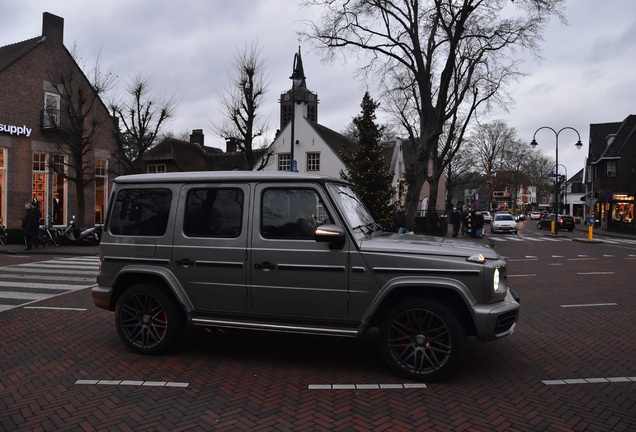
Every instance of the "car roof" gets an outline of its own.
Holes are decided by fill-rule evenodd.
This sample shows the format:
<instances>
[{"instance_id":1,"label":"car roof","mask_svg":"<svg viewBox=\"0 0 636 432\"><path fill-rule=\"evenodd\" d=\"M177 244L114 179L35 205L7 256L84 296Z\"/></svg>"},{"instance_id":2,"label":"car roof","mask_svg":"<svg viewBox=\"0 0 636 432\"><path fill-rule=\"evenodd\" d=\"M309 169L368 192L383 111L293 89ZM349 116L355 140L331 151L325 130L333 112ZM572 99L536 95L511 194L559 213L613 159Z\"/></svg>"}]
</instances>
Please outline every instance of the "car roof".
<instances>
[{"instance_id":1,"label":"car roof","mask_svg":"<svg viewBox=\"0 0 636 432\"><path fill-rule=\"evenodd\" d=\"M317 182L334 181L342 183L348 183L343 180L322 175L299 173L294 172L274 171L196 171L194 172L178 172L126 175L115 178L114 182L120 184L183 183L204 182L208 181L212 182L227 181L229 182L262 181L293 182L298 181L310 181Z\"/></svg>"}]
</instances>

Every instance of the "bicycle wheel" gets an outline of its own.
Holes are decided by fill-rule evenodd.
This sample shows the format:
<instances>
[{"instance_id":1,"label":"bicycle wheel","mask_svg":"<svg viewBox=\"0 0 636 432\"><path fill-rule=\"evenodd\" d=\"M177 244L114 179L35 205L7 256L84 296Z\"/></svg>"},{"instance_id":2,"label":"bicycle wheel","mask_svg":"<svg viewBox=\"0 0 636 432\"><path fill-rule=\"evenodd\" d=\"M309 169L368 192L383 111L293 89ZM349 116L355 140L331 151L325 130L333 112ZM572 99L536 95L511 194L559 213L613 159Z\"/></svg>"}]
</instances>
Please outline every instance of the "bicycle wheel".
<instances>
[{"instance_id":1,"label":"bicycle wheel","mask_svg":"<svg viewBox=\"0 0 636 432\"><path fill-rule=\"evenodd\" d=\"M63 235L59 229L54 229L51 234L53 244L58 247L62 246L64 242L64 237Z\"/></svg>"}]
</instances>

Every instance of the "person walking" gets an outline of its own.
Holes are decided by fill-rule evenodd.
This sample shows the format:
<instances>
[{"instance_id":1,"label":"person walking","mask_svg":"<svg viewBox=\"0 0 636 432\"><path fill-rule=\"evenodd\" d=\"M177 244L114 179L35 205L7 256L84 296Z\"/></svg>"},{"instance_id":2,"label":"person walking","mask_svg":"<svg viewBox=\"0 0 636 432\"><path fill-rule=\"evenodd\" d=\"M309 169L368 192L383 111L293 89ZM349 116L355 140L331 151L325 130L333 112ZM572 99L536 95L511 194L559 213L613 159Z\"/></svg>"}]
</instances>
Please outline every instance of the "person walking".
<instances>
[{"instance_id":1,"label":"person walking","mask_svg":"<svg viewBox=\"0 0 636 432\"><path fill-rule=\"evenodd\" d=\"M37 240L39 228L39 212L30 202L25 205L25 215L22 221L22 229L25 239L26 246L25 250L31 250L35 244L37 248Z\"/></svg>"},{"instance_id":2,"label":"person walking","mask_svg":"<svg viewBox=\"0 0 636 432\"><path fill-rule=\"evenodd\" d=\"M455 206L451 214L451 219L450 219L453 229L452 237L457 237L460 227L462 216L459 212Z\"/></svg>"},{"instance_id":3,"label":"person walking","mask_svg":"<svg viewBox=\"0 0 636 432\"><path fill-rule=\"evenodd\" d=\"M401 204L397 204L397 209L394 216L394 230L399 233L405 233L406 231L405 224L406 226L406 222L405 209Z\"/></svg>"}]
</instances>

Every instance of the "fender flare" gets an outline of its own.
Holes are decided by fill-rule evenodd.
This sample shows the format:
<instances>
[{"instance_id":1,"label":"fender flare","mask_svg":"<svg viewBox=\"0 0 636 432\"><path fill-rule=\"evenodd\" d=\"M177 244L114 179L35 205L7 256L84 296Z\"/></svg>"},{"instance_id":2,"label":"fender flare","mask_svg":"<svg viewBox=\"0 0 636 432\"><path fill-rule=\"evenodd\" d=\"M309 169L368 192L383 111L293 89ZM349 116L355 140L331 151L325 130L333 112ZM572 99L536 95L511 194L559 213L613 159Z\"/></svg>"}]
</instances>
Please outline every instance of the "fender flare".
<instances>
[{"instance_id":1,"label":"fender flare","mask_svg":"<svg viewBox=\"0 0 636 432\"><path fill-rule=\"evenodd\" d=\"M407 287L419 287L449 290L457 294L464 301L464 305L470 310L472 315L472 306L477 304L475 299L467 287L455 279L451 278L431 276L401 276L390 280L382 287L371 303L362 319L363 326L368 326L377 311L384 303L386 298L395 290Z\"/></svg>"},{"instance_id":2,"label":"fender flare","mask_svg":"<svg viewBox=\"0 0 636 432\"><path fill-rule=\"evenodd\" d=\"M125 266L118 272L113 280L113 286L117 286L122 278L131 275L149 275L156 276L162 279L170 291L188 314L194 311L194 306L190 298L186 293L184 288L176 276L168 268L157 266L147 266L139 264L133 264Z\"/></svg>"}]
</instances>

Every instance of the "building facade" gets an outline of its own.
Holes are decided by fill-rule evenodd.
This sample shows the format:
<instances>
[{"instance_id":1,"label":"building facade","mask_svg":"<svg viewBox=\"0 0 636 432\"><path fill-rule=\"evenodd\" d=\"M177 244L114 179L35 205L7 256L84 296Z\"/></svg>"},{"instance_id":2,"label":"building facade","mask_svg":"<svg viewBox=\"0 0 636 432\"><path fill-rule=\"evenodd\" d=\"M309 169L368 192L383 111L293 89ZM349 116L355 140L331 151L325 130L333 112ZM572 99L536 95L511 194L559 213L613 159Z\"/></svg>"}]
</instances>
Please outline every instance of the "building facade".
<instances>
[{"instance_id":1,"label":"building facade","mask_svg":"<svg viewBox=\"0 0 636 432\"><path fill-rule=\"evenodd\" d=\"M589 151L585 169L586 203L591 213L604 229L618 231L636 232L634 228L634 213L636 190L636 115L630 115L621 122L596 124L590 124L590 138Z\"/></svg>"},{"instance_id":2,"label":"building facade","mask_svg":"<svg viewBox=\"0 0 636 432\"><path fill-rule=\"evenodd\" d=\"M79 223L101 223L105 215L110 186L116 172L115 155L117 126L101 99L93 97L91 111L81 126L90 140L85 147L86 153L76 157L66 143L74 126L69 118L67 102L72 100L72 88L64 88L56 78L64 71L73 74L77 84L92 90L92 86L63 43L64 19L49 13L43 13L42 35L20 42L0 46L0 216L8 228L20 228L25 204L36 200L43 221L65 226L73 215L80 214ZM79 209L75 184L71 179L79 176L84 180L84 205Z\"/></svg>"}]
</instances>

